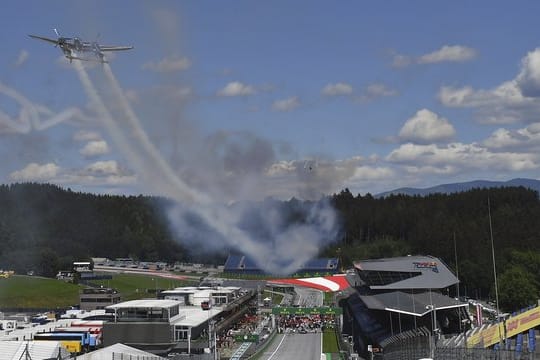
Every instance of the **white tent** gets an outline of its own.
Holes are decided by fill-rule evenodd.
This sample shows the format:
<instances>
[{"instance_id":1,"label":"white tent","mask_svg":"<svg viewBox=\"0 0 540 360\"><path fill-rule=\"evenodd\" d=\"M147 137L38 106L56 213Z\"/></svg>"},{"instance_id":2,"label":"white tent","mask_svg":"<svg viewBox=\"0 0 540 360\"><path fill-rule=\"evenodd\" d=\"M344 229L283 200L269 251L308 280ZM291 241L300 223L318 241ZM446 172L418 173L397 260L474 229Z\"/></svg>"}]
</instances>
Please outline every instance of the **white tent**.
<instances>
[{"instance_id":1,"label":"white tent","mask_svg":"<svg viewBox=\"0 0 540 360\"><path fill-rule=\"evenodd\" d=\"M33 359L70 359L70 353L63 347L59 341L39 341L0 341L0 359L24 359L28 358Z\"/></svg>"},{"instance_id":2,"label":"white tent","mask_svg":"<svg viewBox=\"0 0 540 360\"><path fill-rule=\"evenodd\" d=\"M116 344L97 350L84 354L77 356L77 360L102 360L123 359L121 358L127 359L134 358L132 359L158 360L165 359L154 354L143 351L120 343L116 343Z\"/></svg>"}]
</instances>

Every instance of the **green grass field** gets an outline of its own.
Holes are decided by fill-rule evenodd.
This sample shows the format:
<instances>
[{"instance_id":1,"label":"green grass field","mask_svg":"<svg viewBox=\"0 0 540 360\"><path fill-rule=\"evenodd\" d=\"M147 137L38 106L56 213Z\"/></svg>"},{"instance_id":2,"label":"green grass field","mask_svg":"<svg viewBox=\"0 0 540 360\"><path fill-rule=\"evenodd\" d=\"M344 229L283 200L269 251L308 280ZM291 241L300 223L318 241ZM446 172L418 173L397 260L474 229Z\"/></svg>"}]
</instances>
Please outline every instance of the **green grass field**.
<instances>
[{"instance_id":1,"label":"green grass field","mask_svg":"<svg viewBox=\"0 0 540 360\"><path fill-rule=\"evenodd\" d=\"M113 274L113 278L110 280L93 281L92 283L99 286L108 287L116 289L121 293L123 301L145 298L150 298L155 297L156 289L161 290L172 289L176 287L188 286L192 286L193 282L163 278L147 275L125 274Z\"/></svg>"},{"instance_id":2,"label":"green grass field","mask_svg":"<svg viewBox=\"0 0 540 360\"><path fill-rule=\"evenodd\" d=\"M339 353L339 349L336 331L333 329L326 329L323 333L323 353Z\"/></svg>"},{"instance_id":3,"label":"green grass field","mask_svg":"<svg viewBox=\"0 0 540 360\"><path fill-rule=\"evenodd\" d=\"M83 287L54 279L19 275L14 275L6 279L0 279L0 308L42 308L50 309L63 308L77 304L79 301L79 290Z\"/></svg>"},{"instance_id":4,"label":"green grass field","mask_svg":"<svg viewBox=\"0 0 540 360\"><path fill-rule=\"evenodd\" d=\"M79 292L84 286L48 278L18 275L14 275L6 279L0 277L0 309L14 308L25 309L35 308L50 309L64 308L79 304ZM176 287L192 285L192 282L143 275L125 274L115 274L111 280L96 281L95 285L116 288L122 295L122 301L144 298L154 298L156 289L162 290Z\"/></svg>"},{"instance_id":5,"label":"green grass field","mask_svg":"<svg viewBox=\"0 0 540 360\"><path fill-rule=\"evenodd\" d=\"M283 298L283 294L278 293L274 293L265 290L263 293L263 298L267 298L267 297L272 299L272 303L275 305L276 304L280 304Z\"/></svg>"}]
</instances>

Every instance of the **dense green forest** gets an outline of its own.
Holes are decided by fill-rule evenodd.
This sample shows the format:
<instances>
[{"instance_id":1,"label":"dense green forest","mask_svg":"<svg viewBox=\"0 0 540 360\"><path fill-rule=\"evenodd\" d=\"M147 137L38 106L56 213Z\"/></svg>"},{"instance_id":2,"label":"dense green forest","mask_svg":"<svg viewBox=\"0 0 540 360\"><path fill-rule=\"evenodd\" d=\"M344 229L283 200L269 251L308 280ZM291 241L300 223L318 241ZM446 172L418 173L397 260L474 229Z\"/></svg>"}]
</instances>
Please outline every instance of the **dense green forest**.
<instances>
[{"instance_id":1,"label":"dense green forest","mask_svg":"<svg viewBox=\"0 0 540 360\"><path fill-rule=\"evenodd\" d=\"M160 211L160 205L166 200L141 196L134 197L97 195L72 192L53 185L39 184L16 184L8 186L0 186L0 267L14 270L18 273L25 273L30 270L45 276L55 276L58 270L71 269L73 261L87 259L91 257L105 257L112 258L129 256L135 259L153 261L160 260L172 262L185 259L185 252L169 230L166 219Z\"/></svg>"},{"instance_id":2,"label":"dense green forest","mask_svg":"<svg viewBox=\"0 0 540 360\"><path fill-rule=\"evenodd\" d=\"M492 247L493 242L500 304L502 308L515 309L536 303L540 296L540 204L538 192L520 187L476 189L465 192L450 194L433 194L425 197L417 196L396 195L377 199L368 194L364 196L354 196L347 189L333 196L332 200L343 221L343 235L341 240L326 250L325 255L339 254L346 264L358 259L389 257L411 254L433 255L444 261L453 271L458 273L461 282L459 294L477 298L495 298Z\"/></svg>"},{"instance_id":3,"label":"dense green forest","mask_svg":"<svg viewBox=\"0 0 540 360\"><path fill-rule=\"evenodd\" d=\"M327 198L337 210L340 226L339 235L330 246L321 250L321 256L339 256L345 266L350 266L354 260L417 254L432 255L438 257L459 274L461 294L481 298L494 298L493 265L491 247L491 238L494 245L501 306L513 309L533 303L539 297L540 265L540 203L537 192L523 188L494 188L473 190L454 194L436 194L423 197L398 195L383 198L355 195L346 189ZM80 193L45 184L14 184L0 186L0 268L12 269L19 273L31 270L40 275L54 276L58 270L69 269L73 261L94 257L130 257L146 261L160 260L169 262L197 260L186 249L183 240L170 230L167 219L163 211L169 203L167 199L144 196L111 196ZM279 208L292 213L302 202L296 199L279 203ZM227 254L221 253L205 257L206 262L212 261L222 265ZM297 217L289 216L290 221L303 221ZM489 213L491 217L493 237L490 232Z\"/></svg>"}]
</instances>

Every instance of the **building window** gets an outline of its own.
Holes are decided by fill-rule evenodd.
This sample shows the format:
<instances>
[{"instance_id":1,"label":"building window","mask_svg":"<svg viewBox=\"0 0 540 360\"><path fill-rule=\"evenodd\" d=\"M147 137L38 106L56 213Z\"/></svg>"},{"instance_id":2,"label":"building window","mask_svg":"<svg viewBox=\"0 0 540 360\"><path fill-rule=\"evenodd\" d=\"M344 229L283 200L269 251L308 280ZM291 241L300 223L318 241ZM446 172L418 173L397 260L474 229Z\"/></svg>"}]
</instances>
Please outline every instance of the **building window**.
<instances>
[{"instance_id":1,"label":"building window","mask_svg":"<svg viewBox=\"0 0 540 360\"><path fill-rule=\"evenodd\" d=\"M414 277L422 275L420 272L410 272L388 271L367 271L360 271L359 274L360 278L369 286L382 286L387 285L408 279Z\"/></svg>"},{"instance_id":2,"label":"building window","mask_svg":"<svg viewBox=\"0 0 540 360\"><path fill-rule=\"evenodd\" d=\"M185 326L176 326L175 329L175 341L185 340L189 339L188 338L189 327Z\"/></svg>"}]
</instances>

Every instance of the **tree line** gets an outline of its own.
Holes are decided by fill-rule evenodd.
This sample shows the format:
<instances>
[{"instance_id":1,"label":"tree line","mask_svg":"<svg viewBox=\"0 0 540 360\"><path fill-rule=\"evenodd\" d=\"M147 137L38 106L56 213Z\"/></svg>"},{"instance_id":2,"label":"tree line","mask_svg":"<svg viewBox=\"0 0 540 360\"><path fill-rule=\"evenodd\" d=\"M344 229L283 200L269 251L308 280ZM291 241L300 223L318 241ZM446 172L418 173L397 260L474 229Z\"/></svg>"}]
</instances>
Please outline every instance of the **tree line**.
<instances>
[{"instance_id":1,"label":"tree line","mask_svg":"<svg viewBox=\"0 0 540 360\"><path fill-rule=\"evenodd\" d=\"M376 198L368 194L364 196L355 196L347 189L331 197L332 201L341 216L343 233L337 242L325 250L326 255L340 256L346 266L358 259L366 259L411 255L432 255L441 259L458 275L460 282L460 296L495 300L495 287L493 257L494 252L500 307L510 310L537 303L540 296L540 207L538 192L521 187L508 187L506 188L474 189L466 192L420 196L394 195L383 198ZM451 295L457 295L456 288Z\"/></svg>"},{"instance_id":2,"label":"tree line","mask_svg":"<svg viewBox=\"0 0 540 360\"><path fill-rule=\"evenodd\" d=\"M477 189L459 193L422 196L392 195L381 199L370 195L354 195L347 189L320 200L329 201L336 210L340 224L340 232L331 245L321 250L320 256L339 257L344 267L350 267L355 260L409 255L433 255L445 262L460 277L460 294L472 297L494 299L494 277L491 244L493 240L500 304L502 308L516 309L536 302L540 289L540 202L537 192L521 187ZM100 195L76 192L48 184L26 183L22 184L0 185L0 268L25 273L31 270L36 274L52 277L60 270L71 270L72 263L92 257L130 257L142 261L197 261L224 264L226 253L205 254L204 260L189 252L182 239L170 229L164 210L171 202L161 197ZM295 210L303 201L294 198L279 204L280 210L299 215ZM289 221L302 222L301 216L289 216Z\"/></svg>"}]
</instances>

